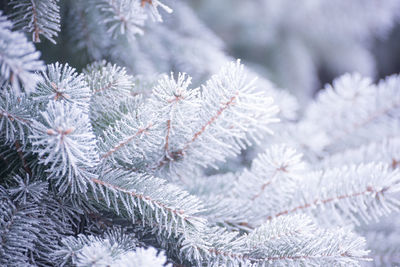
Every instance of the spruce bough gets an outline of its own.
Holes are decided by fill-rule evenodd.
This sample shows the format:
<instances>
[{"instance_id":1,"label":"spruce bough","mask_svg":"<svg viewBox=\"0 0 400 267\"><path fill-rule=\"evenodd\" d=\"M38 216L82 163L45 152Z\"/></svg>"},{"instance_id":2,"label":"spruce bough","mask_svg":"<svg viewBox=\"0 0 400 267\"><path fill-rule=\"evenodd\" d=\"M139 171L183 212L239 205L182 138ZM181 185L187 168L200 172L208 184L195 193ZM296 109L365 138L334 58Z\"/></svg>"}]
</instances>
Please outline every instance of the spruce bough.
<instances>
[{"instance_id":1,"label":"spruce bough","mask_svg":"<svg viewBox=\"0 0 400 267\"><path fill-rule=\"evenodd\" d=\"M162 22L162 12L169 13L173 10L161 1L90 1L72 4L71 12L80 12L79 23L88 34L75 48L90 51L86 54L92 61L81 72L67 64L56 63L45 66L33 44L21 31L31 33L33 42L39 42L41 36L54 43L60 30L60 9L57 1L38 0L34 1L10 1L11 15L0 14L0 250L0 265L67 266L312 266L357 266L376 257L369 252L385 255L394 251L372 247L370 241L386 238L368 224L387 218L393 218L400 208L400 142L399 137L400 77L394 74L376 84L357 74L346 74L327 86L305 110L301 116L296 113L296 100L290 95L275 88L268 81L254 78L254 74L237 60L225 64L200 86L192 86L192 77L184 73L134 75L132 70L110 62L124 63L116 54L100 55L95 50L103 45L116 51L124 44L136 45L141 34L151 34L161 23L146 28L146 23ZM108 38L94 45L91 41L100 33L92 30L93 17L102 19L98 27L104 27ZM390 234L396 235L396 228Z\"/></svg>"}]
</instances>

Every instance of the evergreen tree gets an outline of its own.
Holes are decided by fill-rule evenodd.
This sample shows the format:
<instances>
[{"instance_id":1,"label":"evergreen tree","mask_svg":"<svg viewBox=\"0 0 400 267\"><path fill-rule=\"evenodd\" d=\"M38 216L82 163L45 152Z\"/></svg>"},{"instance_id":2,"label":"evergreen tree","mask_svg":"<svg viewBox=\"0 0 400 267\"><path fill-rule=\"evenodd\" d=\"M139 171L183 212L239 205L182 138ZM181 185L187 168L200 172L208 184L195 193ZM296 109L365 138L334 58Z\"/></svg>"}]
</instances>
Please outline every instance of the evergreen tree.
<instances>
[{"instance_id":1,"label":"evergreen tree","mask_svg":"<svg viewBox=\"0 0 400 267\"><path fill-rule=\"evenodd\" d=\"M399 237L400 179L400 76L392 75L376 83L360 74L345 74L326 86L301 112L296 98L256 75L253 71L226 55L223 44L195 15L190 6L182 1L134 0L65 1L51 0L9 0L0 15L0 266L326 266L390 265L400 263ZM42 59L55 57L62 61L45 65Z\"/></svg>"}]
</instances>

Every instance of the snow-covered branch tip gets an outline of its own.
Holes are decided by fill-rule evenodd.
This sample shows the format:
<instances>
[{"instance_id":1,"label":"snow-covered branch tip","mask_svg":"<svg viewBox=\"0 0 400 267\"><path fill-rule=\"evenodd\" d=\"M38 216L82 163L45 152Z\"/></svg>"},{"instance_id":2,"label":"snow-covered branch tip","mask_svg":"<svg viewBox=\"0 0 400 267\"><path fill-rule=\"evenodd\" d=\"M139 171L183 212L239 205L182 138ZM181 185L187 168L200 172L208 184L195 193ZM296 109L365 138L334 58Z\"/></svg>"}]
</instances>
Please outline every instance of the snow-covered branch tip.
<instances>
[{"instance_id":1,"label":"snow-covered branch tip","mask_svg":"<svg viewBox=\"0 0 400 267\"><path fill-rule=\"evenodd\" d=\"M91 130L90 123L88 115L76 106L68 103L51 101L47 105L47 110L40 112L39 120L34 122L32 133L29 138L33 146L32 150L39 155L41 164L47 166L48 179L53 180L62 194L68 191L73 193L86 192L90 179L96 177L93 168L99 163L99 158L96 152L96 140L94 135Z\"/></svg>"},{"instance_id":2,"label":"snow-covered branch tip","mask_svg":"<svg viewBox=\"0 0 400 267\"><path fill-rule=\"evenodd\" d=\"M42 79L35 72L44 70L45 68L42 61L39 60L40 52L36 51L33 43L29 42L23 33L16 31L12 31L13 26L12 22L5 17L0 9L0 85L7 84L11 84L12 88L17 92L14 93L19 94L23 91L27 93L34 91L36 84Z\"/></svg>"},{"instance_id":3,"label":"snow-covered branch tip","mask_svg":"<svg viewBox=\"0 0 400 267\"><path fill-rule=\"evenodd\" d=\"M97 8L101 11L103 18L102 22L106 25L108 32L111 33L114 38L116 38L120 35L126 35L130 38L132 38L136 35L140 35L144 34L143 28L149 15L154 21L162 21L162 18L157 7L160 7L170 14L173 11L169 7L157 0L103 0L96 3Z\"/></svg>"}]
</instances>

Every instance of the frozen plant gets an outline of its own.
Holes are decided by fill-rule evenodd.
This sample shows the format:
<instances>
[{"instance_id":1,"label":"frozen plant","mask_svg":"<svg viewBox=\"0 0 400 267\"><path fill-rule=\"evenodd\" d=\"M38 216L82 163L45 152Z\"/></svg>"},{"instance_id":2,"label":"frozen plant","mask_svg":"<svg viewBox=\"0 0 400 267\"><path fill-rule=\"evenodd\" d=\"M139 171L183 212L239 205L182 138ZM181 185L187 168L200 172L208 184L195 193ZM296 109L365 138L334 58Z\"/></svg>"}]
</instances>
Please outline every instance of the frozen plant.
<instances>
[{"instance_id":1,"label":"frozen plant","mask_svg":"<svg viewBox=\"0 0 400 267\"><path fill-rule=\"evenodd\" d=\"M362 264L398 264L398 221L400 181L400 76L394 75L375 83L359 74L345 74L329 85L299 114L297 100L288 93L277 89L268 80L256 79L254 72L237 61L224 62L231 58L223 53L222 44L193 16L193 11L181 1L174 3L153 0L69 1L36 0L32 1L9 1L8 14L0 17L0 64L0 265L5 266L304 266L358 266ZM66 63L43 64L33 43L39 41L38 36L60 42L76 53L75 57L66 50L69 60L95 60L81 71ZM67 18L65 39L55 37L63 33L59 22ZM195 57L196 52L216 60L207 62ZM207 43L199 34L204 33L214 41ZM147 72L135 72L143 66ZM180 68L187 68L187 73L179 72ZM67 38L75 27L76 34ZM160 46L149 51L158 41ZM63 7L71 7L64 15ZM134 65L124 64L133 59Z\"/></svg>"}]
</instances>

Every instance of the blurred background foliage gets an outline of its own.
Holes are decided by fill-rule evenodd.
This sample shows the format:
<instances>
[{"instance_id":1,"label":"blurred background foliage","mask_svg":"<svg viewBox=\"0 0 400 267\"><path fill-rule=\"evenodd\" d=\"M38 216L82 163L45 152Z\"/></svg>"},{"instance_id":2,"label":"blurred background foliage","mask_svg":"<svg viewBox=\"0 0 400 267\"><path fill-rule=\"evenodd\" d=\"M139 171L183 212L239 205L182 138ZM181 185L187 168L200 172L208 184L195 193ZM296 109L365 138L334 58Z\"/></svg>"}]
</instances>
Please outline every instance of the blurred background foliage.
<instances>
[{"instance_id":1,"label":"blurred background foliage","mask_svg":"<svg viewBox=\"0 0 400 267\"><path fill-rule=\"evenodd\" d=\"M364 75L377 79L400 71L400 55L399 51L400 37L399 16L400 1L395 0L371 1L356 0L352 1L340 0L325 1L311 0L298 1L284 0L257 0L251 1L229 0L214 1L208 0L201 1L191 0L192 5L203 21L223 39L230 54L235 57L241 58L254 64L257 70L281 87L287 88L295 93L300 99L305 99L325 84L330 82L336 77L346 72L358 72Z\"/></svg>"},{"instance_id":2,"label":"blurred background foliage","mask_svg":"<svg viewBox=\"0 0 400 267\"><path fill-rule=\"evenodd\" d=\"M89 54L83 49L76 49L79 44L74 44L73 18L79 19L74 12L74 6L78 3L72 1L60 1L62 18L62 28L55 45L46 40L35 45L42 53L42 59L47 63L59 61L81 69L91 62L101 57L127 67L133 74L153 74L162 72L179 71L187 72L194 76L194 84L200 84L228 58L239 58L261 76L274 82L278 87L287 89L295 94L301 103L308 102L320 88L342 74L348 72L357 72L377 80L390 74L400 72L400 1L396 0L333 0L329 1L311 0L296 1L288 0L254 0L250 1L234 0L191 0L185 1L173 0L163 1L174 9L174 14L163 14L165 23L149 23L144 35L129 41L137 48L119 52L126 58L124 63L107 53L95 56ZM184 52L177 56L196 59L170 60L187 47L189 39L192 51ZM1 1L0 9L7 11L11 8ZM160 31L173 40L159 39ZM165 56L165 46L172 51L170 56ZM187 9L192 9L193 17L187 16Z\"/></svg>"}]
</instances>

